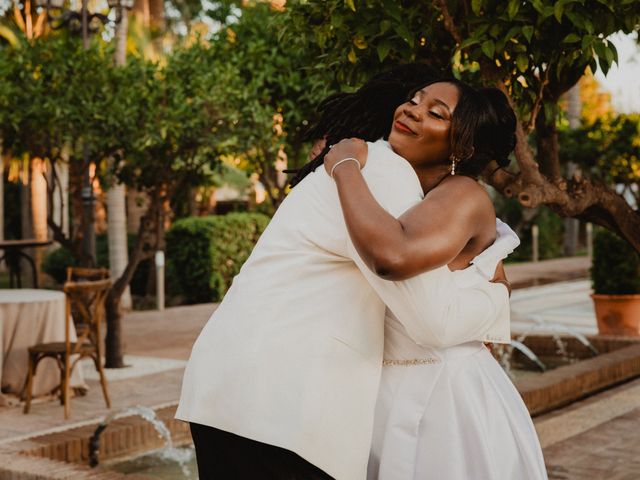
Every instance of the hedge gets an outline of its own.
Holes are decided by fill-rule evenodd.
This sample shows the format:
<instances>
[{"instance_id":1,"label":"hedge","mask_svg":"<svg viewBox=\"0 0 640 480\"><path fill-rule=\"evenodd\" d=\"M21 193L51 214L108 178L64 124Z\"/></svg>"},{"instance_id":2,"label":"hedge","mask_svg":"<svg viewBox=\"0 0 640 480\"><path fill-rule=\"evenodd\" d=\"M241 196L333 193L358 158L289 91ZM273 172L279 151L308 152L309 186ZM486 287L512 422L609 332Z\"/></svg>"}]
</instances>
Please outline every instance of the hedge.
<instances>
[{"instance_id":1,"label":"hedge","mask_svg":"<svg viewBox=\"0 0 640 480\"><path fill-rule=\"evenodd\" d=\"M166 235L167 263L167 278L171 285L166 285L172 293L182 293L186 303L197 303L220 301L231 284L232 280L248 257L259 237L269 223L269 217L256 213L230 213L222 216L190 217L176 221Z\"/></svg>"},{"instance_id":2,"label":"hedge","mask_svg":"<svg viewBox=\"0 0 640 480\"><path fill-rule=\"evenodd\" d=\"M601 229L597 232L594 238L593 253L593 261L591 269L591 276L594 293L599 294L617 295L626 294L640 294L640 255L627 242L608 230Z\"/></svg>"},{"instance_id":3,"label":"hedge","mask_svg":"<svg viewBox=\"0 0 640 480\"><path fill-rule=\"evenodd\" d=\"M77 266L78 263L69 250L63 247L59 247L50 251L43 257L42 270L49 275L59 284L63 284L66 280L67 275L66 272L68 266ZM129 287L133 295L146 296L146 292L149 274L153 259L149 259L141 262L137 267ZM98 267L109 268L109 256L108 239L106 234L101 234L96 236L96 262ZM128 238L128 245L129 253L131 253L137 236L129 233Z\"/></svg>"}]
</instances>

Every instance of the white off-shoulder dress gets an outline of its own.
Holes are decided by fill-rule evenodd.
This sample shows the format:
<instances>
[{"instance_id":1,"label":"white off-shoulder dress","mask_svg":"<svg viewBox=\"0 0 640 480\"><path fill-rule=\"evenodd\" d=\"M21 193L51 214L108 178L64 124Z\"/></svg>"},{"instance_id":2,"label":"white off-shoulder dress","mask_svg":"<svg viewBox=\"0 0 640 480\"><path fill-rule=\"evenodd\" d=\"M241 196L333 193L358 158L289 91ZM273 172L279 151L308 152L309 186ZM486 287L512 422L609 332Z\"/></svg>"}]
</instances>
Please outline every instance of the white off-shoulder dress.
<instances>
[{"instance_id":1,"label":"white off-shoulder dress","mask_svg":"<svg viewBox=\"0 0 640 480\"><path fill-rule=\"evenodd\" d=\"M392 313L387 309L385 329L384 363L376 411L368 473L368 480L539 480L547 477L540 445L530 416L516 388L482 342L474 341L447 348L437 348L418 345ZM465 285L490 278L500 257L499 248L477 256L470 268L453 273L457 282Z\"/></svg>"}]
</instances>

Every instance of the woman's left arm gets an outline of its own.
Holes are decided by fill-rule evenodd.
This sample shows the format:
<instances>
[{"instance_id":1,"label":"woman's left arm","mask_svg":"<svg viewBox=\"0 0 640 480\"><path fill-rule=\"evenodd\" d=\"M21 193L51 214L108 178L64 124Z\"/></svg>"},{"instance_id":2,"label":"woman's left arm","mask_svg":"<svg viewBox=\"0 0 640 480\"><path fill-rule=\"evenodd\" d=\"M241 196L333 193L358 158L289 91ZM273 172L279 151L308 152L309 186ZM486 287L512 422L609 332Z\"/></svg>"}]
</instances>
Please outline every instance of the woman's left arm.
<instances>
[{"instance_id":1,"label":"woman's left arm","mask_svg":"<svg viewBox=\"0 0 640 480\"><path fill-rule=\"evenodd\" d=\"M445 183L430 193L424 200L397 219L382 208L370 191L356 162L344 162L333 168L342 158L354 157L363 165L366 160L366 142L342 141L332 148L325 158L325 168L331 172L336 183L346 224L353 242L360 256L370 269L383 278L391 280L402 280L447 264L454 260L475 234L483 198L478 198L478 189L473 180L461 177Z\"/></svg>"}]
</instances>

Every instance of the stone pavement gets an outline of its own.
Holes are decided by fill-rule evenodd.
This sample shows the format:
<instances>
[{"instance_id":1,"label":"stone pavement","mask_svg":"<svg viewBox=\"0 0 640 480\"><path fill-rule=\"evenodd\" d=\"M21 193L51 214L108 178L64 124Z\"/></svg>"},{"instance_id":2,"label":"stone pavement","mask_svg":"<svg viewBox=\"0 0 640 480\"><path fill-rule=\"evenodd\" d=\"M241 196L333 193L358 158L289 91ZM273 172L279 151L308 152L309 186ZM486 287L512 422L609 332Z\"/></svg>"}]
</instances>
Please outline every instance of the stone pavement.
<instances>
[{"instance_id":1,"label":"stone pavement","mask_svg":"<svg viewBox=\"0 0 640 480\"><path fill-rule=\"evenodd\" d=\"M550 480L640 480L640 378L623 385L575 403L569 406L534 419L534 423L543 447L543 452Z\"/></svg>"},{"instance_id":2,"label":"stone pavement","mask_svg":"<svg viewBox=\"0 0 640 480\"><path fill-rule=\"evenodd\" d=\"M552 480L640 479L640 378L537 418L535 422ZM133 366L128 369L108 370L110 392L115 412L138 404L154 407L174 405L178 399L184 363L188 358L193 342L215 308L215 303L171 308L162 312L152 311L128 313L123 320L127 357ZM532 328L540 318L548 323L565 322L571 327L588 333L596 327L590 310L589 285L584 280L515 290L512 299L514 330ZM75 426L96 423L108 413L98 383L89 375L88 382L90 388L88 395L71 399L71 418L65 422L61 405L54 401L35 403L29 415L23 415L19 407L0 407L0 446L41 433L59 431ZM584 257L506 265L507 275L515 286L529 286L586 277L589 261Z\"/></svg>"},{"instance_id":3,"label":"stone pavement","mask_svg":"<svg viewBox=\"0 0 640 480\"><path fill-rule=\"evenodd\" d=\"M587 278L591 262L587 256L576 257L560 258L548 260L544 260L536 263L530 262L506 264L505 269L508 277L514 288L521 288L580 278Z\"/></svg>"}]
</instances>

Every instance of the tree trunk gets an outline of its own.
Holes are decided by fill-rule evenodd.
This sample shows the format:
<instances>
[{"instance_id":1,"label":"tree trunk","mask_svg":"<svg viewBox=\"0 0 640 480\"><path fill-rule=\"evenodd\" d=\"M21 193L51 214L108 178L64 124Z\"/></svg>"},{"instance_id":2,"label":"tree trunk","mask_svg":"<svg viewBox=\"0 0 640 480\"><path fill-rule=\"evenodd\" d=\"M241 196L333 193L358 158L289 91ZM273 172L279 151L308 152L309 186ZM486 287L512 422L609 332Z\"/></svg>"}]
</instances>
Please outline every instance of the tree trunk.
<instances>
[{"instance_id":1,"label":"tree trunk","mask_svg":"<svg viewBox=\"0 0 640 480\"><path fill-rule=\"evenodd\" d=\"M4 202L5 204L4 195L4 158L1 141L0 142L0 241L4 241Z\"/></svg>"},{"instance_id":2,"label":"tree trunk","mask_svg":"<svg viewBox=\"0 0 640 480\"><path fill-rule=\"evenodd\" d=\"M105 305L107 322L107 331L105 339L105 368L122 368L126 366L124 363L124 352L122 338L122 313L120 303L120 297L111 289L108 294Z\"/></svg>"},{"instance_id":3,"label":"tree trunk","mask_svg":"<svg viewBox=\"0 0 640 480\"><path fill-rule=\"evenodd\" d=\"M132 12L136 17L146 28L150 27L150 0L135 0Z\"/></svg>"},{"instance_id":4,"label":"tree trunk","mask_svg":"<svg viewBox=\"0 0 640 480\"><path fill-rule=\"evenodd\" d=\"M120 277L124 271L128 262L128 252L126 222L125 199L125 189L124 185L111 185L106 193L106 197L108 217L107 231L108 235L110 276L114 278ZM126 309L130 309L132 305L129 287L127 286L124 291L122 297L122 308Z\"/></svg>"},{"instance_id":5,"label":"tree trunk","mask_svg":"<svg viewBox=\"0 0 640 480\"><path fill-rule=\"evenodd\" d=\"M81 244L83 232L83 214L81 193L82 189L83 173L82 162L76 158L69 158L69 197L71 204L70 235L72 248L72 252L75 258L81 259Z\"/></svg>"},{"instance_id":6,"label":"tree trunk","mask_svg":"<svg viewBox=\"0 0 640 480\"><path fill-rule=\"evenodd\" d=\"M109 253L110 277L115 278L120 277L124 271L128 262L127 224L126 219L126 195L124 185L119 184L115 182L107 187L106 198L108 221L107 226ZM121 22L117 25L115 34L116 46L114 58L117 66L123 66L126 62L126 48L128 25L128 18L127 11L123 9ZM132 304L129 286L127 285L121 297L121 307L127 310L132 308ZM108 161L113 164L113 158Z\"/></svg>"},{"instance_id":7,"label":"tree trunk","mask_svg":"<svg viewBox=\"0 0 640 480\"><path fill-rule=\"evenodd\" d=\"M50 189L54 188L50 195L52 202L50 209L51 214L50 223L53 222L59 227L62 234L68 238L69 234L69 168L68 162L61 161L51 165L50 179ZM56 171L52 171L55 167Z\"/></svg>"},{"instance_id":8,"label":"tree trunk","mask_svg":"<svg viewBox=\"0 0 640 480\"><path fill-rule=\"evenodd\" d=\"M579 227L580 225L578 220L573 218L564 218L563 250L565 256L575 256L577 252L578 247ZM580 96L580 84L576 83L567 93L568 106L567 111L567 115L569 122L570 129L576 129L580 127L582 106ZM571 179L574 175L579 174L578 166L572 162L568 162L566 169L566 176Z\"/></svg>"},{"instance_id":9,"label":"tree trunk","mask_svg":"<svg viewBox=\"0 0 640 480\"><path fill-rule=\"evenodd\" d=\"M141 219L138 229L136 241L126 266L122 274L113 284L109 291L106 303L107 331L105 342L106 346L105 357L105 368L124 368L124 353L122 333L122 313L120 303L122 295L131 281L132 277L140 262L151 256L145 255L144 248L149 235L154 235L156 212L158 208L157 202L151 201L147 211Z\"/></svg>"},{"instance_id":10,"label":"tree trunk","mask_svg":"<svg viewBox=\"0 0 640 480\"><path fill-rule=\"evenodd\" d=\"M158 32L163 32L165 28L164 0L149 0L150 22L153 29Z\"/></svg>"},{"instance_id":11,"label":"tree trunk","mask_svg":"<svg viewBox=\"0 0 640 480\"><path fill-rule=\"evenodd\" d=\"M548 178L552 181L556 181L561 178L558 144L558 134L556 124L556 115L547 120L544 114L539 114L536 120L536 132L537 154L536 158L537 162L540 166L540 171Z\"/></svg>"},{"instance_id":12,"label":"tree trunk","mask_svg":"<svg viewBox=\"0 0 640 480\"><path fill-rule=\"evenodd\" d=\"M31 184L31 191L32 225L33 237L38 240L47 240L48 236L47 219L47 185L45 177L45 161L39 158L33 158L31 162L32 173ZM45 250L45 247L38 247L33 249L33 253L32 257L36 266L37 284L41 286L42 282L41 265Z\"/></svg>"}]
</instances>

